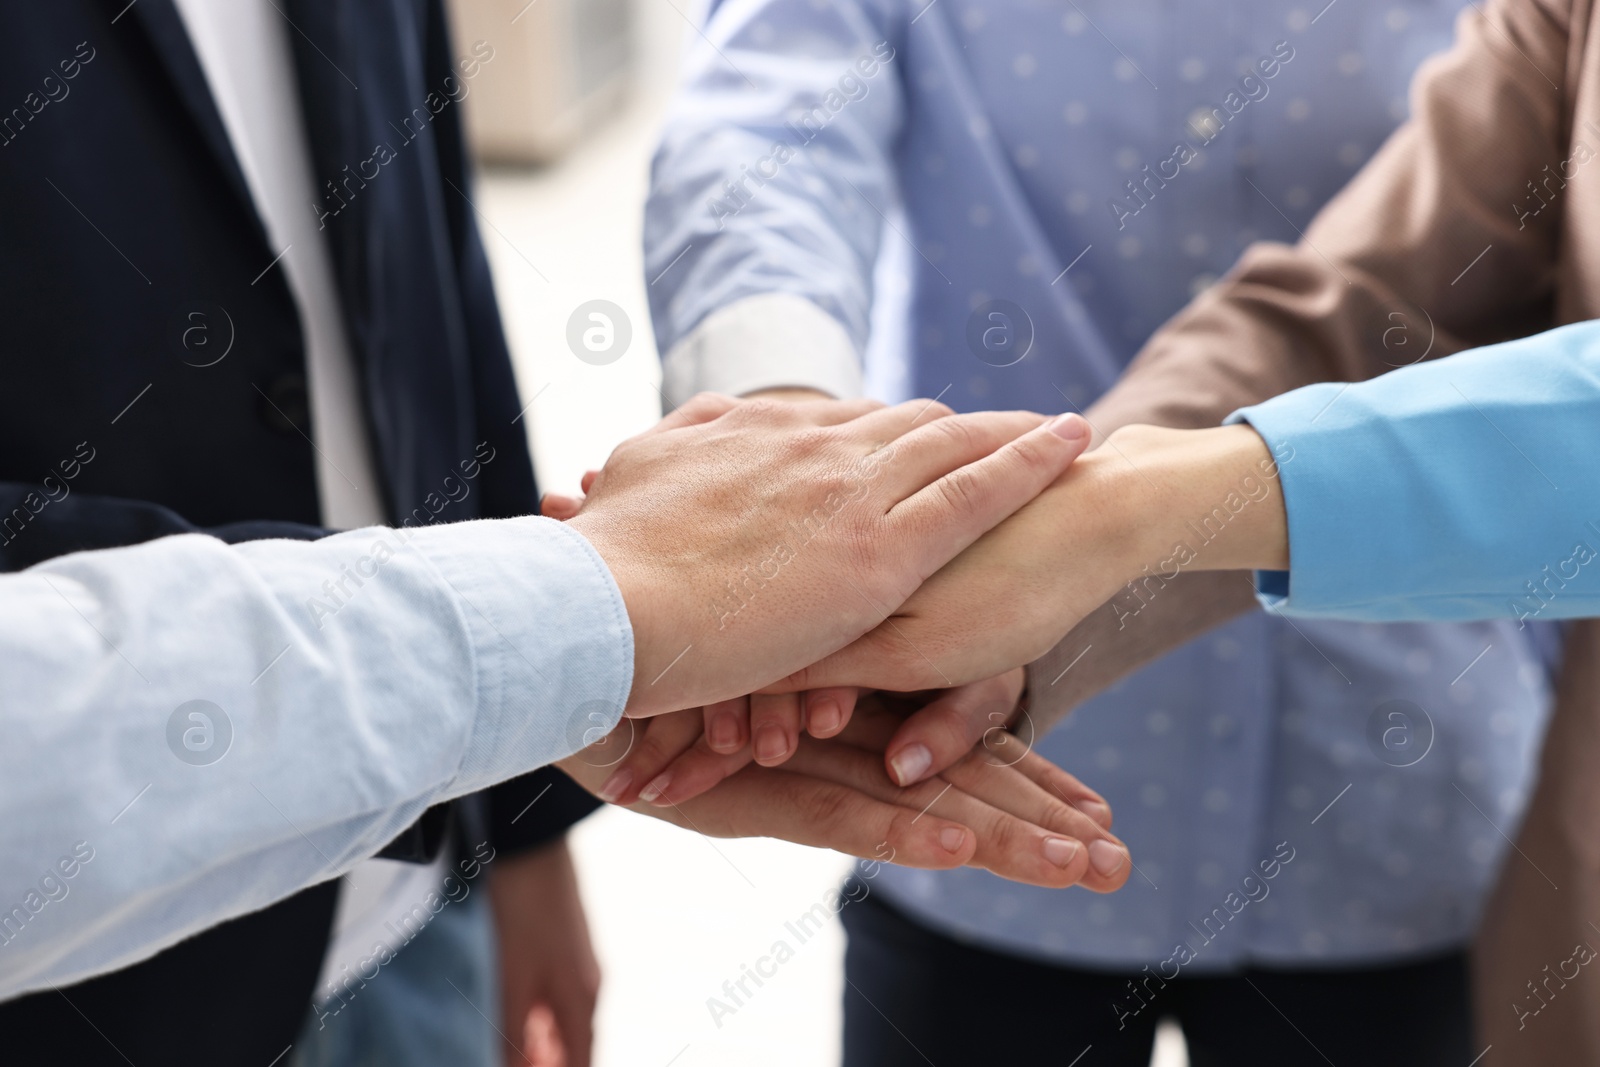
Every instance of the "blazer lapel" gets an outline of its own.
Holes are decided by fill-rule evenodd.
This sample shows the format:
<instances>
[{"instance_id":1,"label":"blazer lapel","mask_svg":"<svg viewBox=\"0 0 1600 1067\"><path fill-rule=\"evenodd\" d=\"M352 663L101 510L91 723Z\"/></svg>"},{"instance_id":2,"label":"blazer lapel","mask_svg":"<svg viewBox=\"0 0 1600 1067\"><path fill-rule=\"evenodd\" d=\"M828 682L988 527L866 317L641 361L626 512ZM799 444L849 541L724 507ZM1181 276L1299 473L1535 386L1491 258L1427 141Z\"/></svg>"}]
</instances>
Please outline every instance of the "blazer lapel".
<instances>
[{"instance_id":1,"label":"blazer lapel","mask_svg":"<svg viewBox=\"0 0 1600 1067\"><path fill-rule=\"evenodd\" d=\"M165 68L182 103L197 127L204 145L219 167L228 186L255 223L264 245L268 243L266 233L205 76L183 21L172 0L138 0L132 10Z\"/></svg>"}]
</instances>

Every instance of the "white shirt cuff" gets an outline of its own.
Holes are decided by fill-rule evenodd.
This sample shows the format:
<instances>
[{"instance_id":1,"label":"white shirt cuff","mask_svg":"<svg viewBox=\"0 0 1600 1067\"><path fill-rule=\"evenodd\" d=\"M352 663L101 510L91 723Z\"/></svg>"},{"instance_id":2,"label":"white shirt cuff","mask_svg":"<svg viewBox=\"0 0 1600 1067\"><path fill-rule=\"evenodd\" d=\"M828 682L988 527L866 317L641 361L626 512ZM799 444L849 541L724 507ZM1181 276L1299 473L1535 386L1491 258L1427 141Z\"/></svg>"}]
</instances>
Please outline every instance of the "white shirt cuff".
<instances>
[{"instance_id":1,"label":"white shirt cuff","mask_svg":"<svg viewBox=\"0 0 1600 1067\"><path fill-rule=\"evenodd\" d=\"M811 301L791 293L771 293L741 299L712 313L670 349L663 360L663 392L670 404L677 406L699 392L709 391L738 396L766 388L809 387L840 398L860 396L863 389L861 359L843 325Z\"/></svg>"}]
</instances>

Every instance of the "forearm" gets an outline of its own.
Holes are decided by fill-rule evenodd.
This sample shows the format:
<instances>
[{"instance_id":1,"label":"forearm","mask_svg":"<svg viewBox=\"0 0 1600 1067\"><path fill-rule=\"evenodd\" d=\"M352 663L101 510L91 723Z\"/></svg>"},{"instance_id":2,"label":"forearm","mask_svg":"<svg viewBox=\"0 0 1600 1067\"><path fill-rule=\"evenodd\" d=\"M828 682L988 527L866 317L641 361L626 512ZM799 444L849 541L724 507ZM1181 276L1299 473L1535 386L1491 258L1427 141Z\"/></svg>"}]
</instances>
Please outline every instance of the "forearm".
<instances>
[{"instance_id":1,"label":"forearm","mask_svg":"<svg viewBox=\"0 0 1600 1067\"><path fill-rule=\"evenodd\" d=\"M1188 432L1131 426L1115 433L1096 455L1107 470L1097 489L1114 534L1103 541L1123 547L1106 563L1102 581L1115 587L1114 595L1073 627L1047 655L1029 665L1030 713L1035 730L1048 731L1078 705L1144 665L1206 631L1258 605L1252 580L1237 569L1281 567L1286 556L1283 507L1277 466L1262 439L1244 426ZM1065 493L1055 507L1072 506Z\"/></svg>"},{"instance_id":2,"label":"forearm","mask_svg":"<svg viewBox=\"0 0 1600 1067\"><path fill-rule=\"evenodd\" d=\"M1159 596L1139 603L1136 621L1130 621L1119 596L1111 598L1078 623L1044 656L1028 665L1029 712L1036 730L1045 733L1082 704L1153 661L1210 630L1260 606L1250 576L1238 572L1206 571L1181 574L1166 583Z\"/></svg>"},{"instance_id":3,"label":"forearm","mask_svg":"<svg viewBox=\"0 0 1600 1067\"><path fill-rule=\"evenodd\" d=\"M0 868L12 876L0 901L9 910L79 840L96 856L60 899L5 930L3 996L71 980L141 959L189 934L335 876L377 851L430 806L548 762L583 745L562 714L538 714L540 694L566 709L592 697L619 712L630 682L631 637L614 625L621 602L599 558L574 535L545 520L529 519L396 531L372 527L311 542L259 541L234 548L201 536L170 537L136 547L70 555L0 579L0 641L7 684L1 717L15 742L0 753L0 777L8 783L0 829Z\"/></svg>"},{"instance_id":4,"label":"forearm","mask_svg":"<svg viewBox=\"0 0 1600 1067\"><path fill-rule=\"evenodd\" d=\"M1283 613L1351 619L1437 621L1489 618L1573 618L1600 615L1600 571L1589 568L1600 544L1600 473L1591 456L1600 445L1600 323L1586 323L1396 371L1366 383L1310 386L1237 413L1244 424L1197 432L1127 427L1079 465L1079 510L1091 516L1089 543L1122 546L1105 552L1107 581L1132 581L1114 610L1136 612L1139 601L1185 571L1266 571L1265 598Z\"/></svg>"}]
</instances>

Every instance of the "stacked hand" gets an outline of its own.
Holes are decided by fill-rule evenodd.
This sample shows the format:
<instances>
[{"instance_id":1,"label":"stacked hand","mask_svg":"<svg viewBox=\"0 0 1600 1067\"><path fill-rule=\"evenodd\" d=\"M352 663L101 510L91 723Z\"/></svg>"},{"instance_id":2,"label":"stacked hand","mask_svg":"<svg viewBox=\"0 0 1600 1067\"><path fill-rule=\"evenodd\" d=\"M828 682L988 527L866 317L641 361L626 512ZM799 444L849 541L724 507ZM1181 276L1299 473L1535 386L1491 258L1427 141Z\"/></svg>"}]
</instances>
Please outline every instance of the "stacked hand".
<instances>
[{"instance_id":1,"label":"stacked hand","mask_svg":"<svg viewBox=\"0 0 1600 1067\"><path fill-rule=\"evenodd\" d=\"M971 865L1013 880L1054 888L1080 884L1097 891L1113 891L1125 882L1131 866L1125 848L1109 831L1112 815L1104 800L1070 775L1025 749L1013 736L973 746L941 774L902 788L885 774L883 753L909 710L921 703L876 694L859 700L847 725L830 740L803 735L780 769L756 763L749 745L725 754L710 750L700 708L672 713L640 723L625 721L612 736L560 764L582 785L609 801L714 837L771 836L840 851L866 859L934 869ZM672 776L666 786L658 783L664 771Z\"/></svg>"},{"instance_id":2,"label":"stacked hand","mask_svg":"<svg viewBox=\"0 0 1600 1067\"><path fill-rule=\"evenodd\" d=\"M568 773L602 797L714 835L770 835L916 866L948 867L969 863L1034 884L1114 889L1128 877L1127 851L1107 832L1111 814L1102 800L1005 733L1021 687L1019 674L892 707L888 696L858 702L856 689L753 696L737 695L781 674L730 640L730 626L787 625L812 643L784 646L798 668L869 630L957 550L1056 478L1086 441L1086 426L1070 416L1041 431L1042 417L1018 413L952 417L939 405L739 403L702 396L637 442L674 431L680 449L709 444L725 453L788 442L782 459L759 473L788 492L754 492L739 525L722 531L733 545L764 543L750 527L766 528L764 565L739 569L697 631L707 652L686 671L673 659L643 689L638 669L629 714L637 717L687 703L679 693L711 690L713 700L642 724L626 721L612 737L562 763ZM636 493L646 477L665 484L659 499L671 506L696 490L694 483L673 487L669 449L641 464L625 453L582 481L586 498L547 497L545 514L574 522L605 555L623 589L636 630L655 605L606 548L640 536L643 529L600 525L608 483ZM663 571L704 572L705 560L650 541L656 582ZM830 467L796 472L819 446L840 445ZM696 646L681 614L674 634L686 657ZM782 523L786 494L801 502L799 519ZM923 704L926 708L907 737L901 716ZM726 514L725 501L707 500L705 515ZM676 670L677 687L649 692ZM636 508L622 516L640 524L652 517ZM807 448L794 450L794 429L802 430Z\"/></svg>"},{"instance_id":3,"label":"stacked hand","mask_svg":"<svg viewBox=\"0 0 1600 1067\"><path fill-rule=\"evenodd\" d=\"M952 558L1055 481L1087 445L1088 426L1076 415L1052 419L1020 411L955 415L931 400L886 407L868 401L789 404L701 395L653 429L621 444L593 482L580 513L568 520L603 557L622 594L634 637L635 665L628 714L644 716L727 700L759 689L829 655L874 628Z\"/></svg>"}]
</instances>

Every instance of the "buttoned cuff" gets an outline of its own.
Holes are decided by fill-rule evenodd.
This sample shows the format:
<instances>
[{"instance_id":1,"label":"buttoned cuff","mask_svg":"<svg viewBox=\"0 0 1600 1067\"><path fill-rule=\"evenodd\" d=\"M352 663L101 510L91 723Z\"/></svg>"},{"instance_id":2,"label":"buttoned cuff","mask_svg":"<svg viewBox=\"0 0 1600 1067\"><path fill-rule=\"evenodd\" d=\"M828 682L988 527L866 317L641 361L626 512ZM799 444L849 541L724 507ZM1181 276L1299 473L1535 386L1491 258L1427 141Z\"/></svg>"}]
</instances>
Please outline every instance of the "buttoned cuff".
<instances>
[{"instance_id":1,"label":"buttoned cuff","mask_svg":"<svg viewBox=\"0 0 1600 1067\"><path fill-rule=\"evenodd\" d=\"M677 406L699 392L710 391L739 396L763 389L785 387L812 388L839 398L861 396L863 383L860 357L843 325L808 299L789 293L773 293L743 298L712 313L670 349L663 360L663 392L670 404Z\"/></svg>"}]
</instances>

